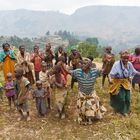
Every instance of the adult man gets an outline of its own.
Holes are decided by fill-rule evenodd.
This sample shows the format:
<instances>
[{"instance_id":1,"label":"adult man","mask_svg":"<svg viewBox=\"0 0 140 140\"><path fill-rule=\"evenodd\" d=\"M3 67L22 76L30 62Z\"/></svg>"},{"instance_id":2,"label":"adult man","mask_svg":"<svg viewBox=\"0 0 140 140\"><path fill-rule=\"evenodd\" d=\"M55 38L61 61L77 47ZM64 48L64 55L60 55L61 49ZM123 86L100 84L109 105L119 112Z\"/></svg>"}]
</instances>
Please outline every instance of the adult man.
<instances>
[{"instance_id":1,"label":"adult man","mask_svg":"<svg viewBox=\"0 0 140 140\"><path fill-rule=\"evenodd\" d=\"M53 63L54 55L52 49L51 51L51 46L49 42L47 45L46 43L46 47L45 56L44 55L45 59L44 61L45 61L47 65L47 69L49 69L53 67Z\"/></svg>"},{"instance_id":2,"label":"adult man","mask_svg":"<svg viewBox=\"0 0 140 140\"><path fill-rule=\"evenodd\" d=\"M36 80L37 82L39 79L39 73L41 70L41 62L42 62L44 58L43 54L39 52L39 47L40 46L36 45L34 47L34 52L31 56L31 61L34 65L35 74Z\"/></svg>"},{"instance_id":3,"label":"adult man","mask_svg":"<svg viewBox=\"0 0 140 140\"><path fill-rule=\"evenodd\" d=\"M67 54L64 50L62 46L61 45L58 49L58 50L55 54L55 60L56 60L55 64L57 64L59 60L59 57L63 56L65 58L65 62L64 60L65 64L67 64Z\"/></svg>"},{"instance_id":4,"label":"adult man","mask_svg":"<svg viewBox=\"0 0 140 140\"><path fill-rule=\"evenodd\" d=\"M74 49L72 50L71 51L71 55L69 56L68 63L69 67L71 62L71 65L72 63L73 69L74 71L78 66L81 59L82 61L82 58L79 52L75 49ZM75 81L76 83L76 79L73 77L72 76L71 83L71 89L73 89L74 83Z\"/></svg>"},{"instance_id":5,"label":"adult man","mask_svg":"<svg viewBox=\"0 0 140 140\"><path fill-rule=\"evenodd\" d=\"M102 60L103 64L102 69L102 88L104 85L106 77L108 77L108 76L115 61L115 60L114 54L112 54L111 50L112 52L112 47L108 47L105 49L105 53ZM109 78L108 79L109 81Z\"/></svg>"},{"instance_id":6,"label":"adult man","mask_svg":"<svg viewBox=\"0 0 140 140\"><path fill-rule=\"evenodd\" d=\"M16 67L22 67L23 69L23 73L26 78L28 78L28 79L32 85L33 84L34 84L35 81L34 76L34 66L30 61L30 54L29 53L25 51L25 47L26 46L23 45L19 46L19 52L17 54L17 63Z\"/></svg>"}]
</instances>

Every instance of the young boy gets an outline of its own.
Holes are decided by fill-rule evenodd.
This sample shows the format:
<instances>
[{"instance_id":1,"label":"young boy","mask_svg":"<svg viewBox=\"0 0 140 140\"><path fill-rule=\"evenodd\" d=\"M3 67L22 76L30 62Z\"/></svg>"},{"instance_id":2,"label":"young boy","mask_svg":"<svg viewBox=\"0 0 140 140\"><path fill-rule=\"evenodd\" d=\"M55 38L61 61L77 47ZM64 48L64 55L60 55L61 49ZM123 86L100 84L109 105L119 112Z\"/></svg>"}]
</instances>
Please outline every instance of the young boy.
<instances>
[{"instance_id":1,"label":"young boy","mask_svg":"<svg viewBox=\"0 0 140 140\"><path fill-rule=\"evenodd\" d=\"M50 85L50 81L49 77L47 73L48 73L47 70L47 65L43 60L42 65L42 69L39 73L39 79L42 83L43 88L45 88L45 89L48 93L47 99L48 103L48 108L51 109L50 96L51 92Z\"/></svg>"},{"instance_id":2,"label":"young boy","mask_svg":"<svg viewBox=\"0 0 140 140\"><path fill-rule=\"evenodd\" d=\"M37 81L36 84L37 89L34 91L34 98L36 98L36 106L38 113L39 116L46 116L47 112L46 103L47 91L45 91L45 90L42 86L42 82L41 81Z\"/></svg>"},{"instance_id":3,"label":"young boy","mask_svg":"<svg viewBox=\"0 0 140 140\"><path fill-rule=\"evenodd\" d=\"M18 119L18 121L20 121L25 118L25 116L23 112L26 112L27 116L26 115L26 120L29 121L31 120L29 113L29 99L28 99L30 91L30 82L26 79L28 78L23 77L23 69L21 68L15 68L15 75L16 79L15 84L16 90L16 94L17 98L16 96L17 102L17 109L21 116Z\"/></svg>"}]
</instances>

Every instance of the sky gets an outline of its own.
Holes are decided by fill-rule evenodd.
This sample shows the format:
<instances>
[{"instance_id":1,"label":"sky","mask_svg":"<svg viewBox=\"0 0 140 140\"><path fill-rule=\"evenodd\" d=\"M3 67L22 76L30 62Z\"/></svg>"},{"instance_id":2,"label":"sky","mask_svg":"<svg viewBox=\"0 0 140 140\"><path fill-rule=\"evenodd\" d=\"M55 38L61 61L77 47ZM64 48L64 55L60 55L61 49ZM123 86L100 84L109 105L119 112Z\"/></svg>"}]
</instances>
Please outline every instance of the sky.
<instances>
[{"instance_id":1,"label":"sky","mask_svg":"<svg viewBox=\"0 0 140 140\"><path fill-rule=\"evenodd\" d=\"M67 14L71 14L77 9L85 6L94 5L102 5L125 6L140 6L140 0L0 0L0 10L12 10L21 9L38 10L43 10L47 11L50 10L55 11L59 11Z\"/></svg>"}]
</instances>

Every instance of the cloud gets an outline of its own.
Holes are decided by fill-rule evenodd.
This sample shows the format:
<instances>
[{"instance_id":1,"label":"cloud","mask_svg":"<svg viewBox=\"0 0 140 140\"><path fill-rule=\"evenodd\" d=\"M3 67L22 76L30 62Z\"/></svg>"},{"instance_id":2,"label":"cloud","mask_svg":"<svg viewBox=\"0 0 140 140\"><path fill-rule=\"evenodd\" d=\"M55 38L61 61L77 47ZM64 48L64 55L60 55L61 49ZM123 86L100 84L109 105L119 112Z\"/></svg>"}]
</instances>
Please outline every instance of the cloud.
<instances>
[{"instance_id":1,"label":"cloud","mask_svg":"<svg viewBox=\"0 0 140 140\"><path fill-rule=\"evenodd\" d=\"M40 10L50 10L59 11L70 14L74 12L77 8L83 7L89 5L117 5L122 6L120 5L133 6L140 6L140 0L0 0L0 9L3 10L8 10L23 9Z\"/></svg>"}]
</instances>

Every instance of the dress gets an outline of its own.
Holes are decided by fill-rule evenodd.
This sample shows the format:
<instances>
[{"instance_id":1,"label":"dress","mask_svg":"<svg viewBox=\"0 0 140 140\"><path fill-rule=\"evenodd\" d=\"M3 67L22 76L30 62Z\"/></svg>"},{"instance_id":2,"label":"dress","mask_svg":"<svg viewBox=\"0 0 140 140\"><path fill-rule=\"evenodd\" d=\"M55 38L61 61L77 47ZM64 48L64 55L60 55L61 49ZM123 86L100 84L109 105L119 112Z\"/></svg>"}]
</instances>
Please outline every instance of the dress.
<instances>
[{"instance_id":1,"label":"dress","mask_svg":"<svg viewBox=\"0 0 140 140\"><path fill-rule=\"evenodd\" d=\"M94 85L96 81L96 78L98 74L98 72L94 67L93 69L89 69L88 73L86 75L82 69L77 69L72 71L72 75L77 78L79 89L78 94L77 105L79 117L78 116L79 123L86 122L89 117L91 118L95 118L100 119L104 116L103 115L106 111L106 110L101 103L98 96L97 96L95 91L94 89Z\"/></svg>"},{"instance_id":2,"label":"dress","mask_svg":"<svg viewBox=\"0 0 140 140\"><path fill-rule=\"evenodd\" d=\"M123 114L125 113L129 113L130 109L130 89L131 87L129 79L130 76L134 76L137 72L134 68L132 64L130 63L132 62L128 62L127 67L128 68L125 68L122 61L121 60L116 62L115 62L110 73L110 77L111 76L113 80L113 84L112 85L111 84L109 88L110 100L110 104L114 109L116 111Z\"/></svg>"},{"instance_id":3,"label":"dress","mask_svg":"<svg viewBox=\"0 0 140 140\"><path fill-rule=\"evenodd\" d=\"M6 77L7 73L12 73L13 79L14 77L14 68L16 57L13 51L11 50L9 50L9 55L6 55L5 51L1 51L0 54L0 62L3 62L3 71L5 79L6 81Z\"/></svg>"},{"instance_id":4,"label":"dress","mask_svg":"<svg viewBox=\"0 0 140 140\"><path fill-rule=\"evenodd\" d=\"M15 89L12 89L5 92L5 93L7 97L10 97L15 96ZM14 82L12 81L10 82L6 82L5 86L6 88L10 87L14 87Z\"/></svg>"},{"instance_id":5,"label":"dress","mask_svg":"<svg viewBox=\"0 0 140 140\"><path fill-rule=\"evenodd\" d=\"M45 96L46 92L44 88L43 89L39 89L41 90L37 89L34 91L34 95L36 99L36 106L38 113L38 114L45 115L47 112L46 101L46 97L42 97Z\"/></svg>"}]
</instances>

